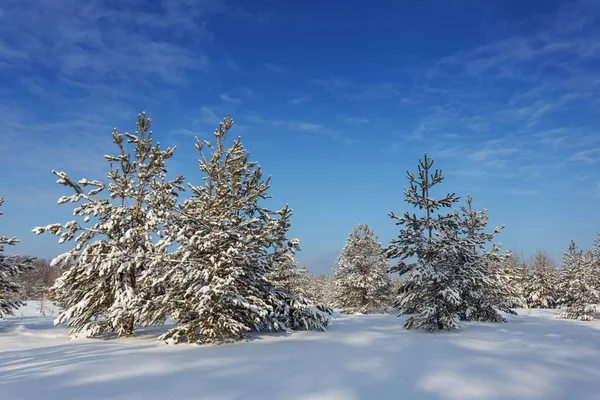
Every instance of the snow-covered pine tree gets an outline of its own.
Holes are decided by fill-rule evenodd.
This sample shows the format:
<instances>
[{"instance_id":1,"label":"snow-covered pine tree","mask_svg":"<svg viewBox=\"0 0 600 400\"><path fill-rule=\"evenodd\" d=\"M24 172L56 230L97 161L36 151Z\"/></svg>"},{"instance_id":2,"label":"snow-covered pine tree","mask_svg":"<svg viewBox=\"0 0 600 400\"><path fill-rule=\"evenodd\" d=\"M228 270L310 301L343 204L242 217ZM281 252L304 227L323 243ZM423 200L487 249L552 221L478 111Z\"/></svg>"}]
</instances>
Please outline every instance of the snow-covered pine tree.
<instances>
[{"instance_id":1,"label":"snow-covered pine tree","mask_svg":"<svg viewBox=\"0 0 600 400\"><path fill-rule=\"evenodd\" d=\"M32 258L21 258L16 255L8 255L4 254L5 246L9 246L14 245L20 241L17 238L4 236L0 236L0 320L9 315L13 315L15 309L24 304L19 299L19 292L21 288L17 281L18 275L22 272L31 268ZM4 198L0 197L0 206L4 203ZM4 214L0 211L0 217Z\"/></svg>"},{"instance_id":2,"label":"snow-covered pine tree","mask_svg":"<svg viewBox=\"0 0 600 400\"><path fill-rule=\"evenodd\" d=\"M133 334L135 326L146 326L164 322L165 312L157 308L153 299L160 287L153 280L153 274L166 267L167 247L157 243L172 216L171 211L176 203L178 192L182 190L183 176L171 181L166 180L166 161L173 156L175 148L161 149L159 144L154 145L150 128L151 120L143 113L138 116L136 133L118 133L115 127L112 134L112 140L119 150L119 154L104 156L110 165L107 184L100 181L83 179L78 182L71 180L65 172L52 171L58 178L57 183L71 188L75 194L61 197L57 203L78 203L73 214L82 220L83 224L75 220L62 224L54 224L33 229L36 234L47 232L59 236L59 243L75 240L74 248L52 260L54 265L71 265L57 281L51 291L51 299L64 310L55 320L55 324L66 323L73 335L95 336L107 332L116 332L119 336Z\"/></svg>"},{"instance_id":3,"label":"snow-covered pine tree","mask_svg":"<svg viewBox=\"0 0 600 400\"><path fill-rule=\"evenodd\" d=\"M361 313L378 312L391 305L392 291L393 285L388 273L388 263L382 252L382 245L378 240L378 236L365 224L358 224L350 233L346 242L337 260L338 269L334 271L333 281L335 292L336 305L351 313L357 312Z\"/></svg>"},{"instance_id":4,"label":"snow-covered pine tree","mask_svg":"<svg viewBox=\"0 0 600 400\"><path fill-rule=\"evenodd\" d=\"M600 316L600 235L596 240L596 248L585 253L577 249L575 243L572 241L569 247L569 251L564 254L563 261L563 271L561 279L561 293L562 291L561 306L567 306L566 311L556 316L556 318L573 319L585 321L590 321Z\"/></svg>"},{"instance_id":5,"label":"snow-covered pine tree","mask_svg":"<svg viewBox=\"0 0 600 400\"><path fill-rule=\"evenodd\" d=\"M518 257L511 255L502 262L498 272L498 276L506 307L511 308L525 308L527 303L525 297L525 285L527 284L528 270L527 264L521 261Z\"/></svg>"},{"instance_id":6,"label":"snow-covered pine tree","mask_svg":"<svg viewBox=\"0 0 600 400\"><path fill-rule=\"evenodd\" d=\"M201 186L190 186L192 197L179 206L179 218L170 225L168 234L163 241L166 246L176 246L172 256L179 260L177 267L167 271L160 280L166 291L158 299L178 324L160 338L169 342L220 343L244 339L248 332L269 329L274 331L300 328L325 330L328 320L320 308L303 297L286 292L273 281L272 272L282 263L293 264L293 254L298 248L298 241L286 239L292 212L289 206L273 212L259 204L268 197L269 179L263 180L261 167L255 162L249 161L249 154L238 137L230 148L226 148L226 136L234 121L227 116L215 132L215 143L195 141L200 154L199 166L205 183Z\"/></svg>"},{"instance_id":7,"label":"snow-covered pine tree","mask_svg":"<svg viewBox=\"0 0 600 400\"><path fill-rule=\"evenodd\" d=\"M535 256L531 270L529 280L526 286L527 297L526 299L528 308L555 308L557 301L557 291L558 277L557 272L548 255L538 250Z\"/></svg>"},{"instance_id":8,"label":"snow-covered pine tree","mask_svg":"<svg viewBox=\"0 0 600 400\"><path fill-rule=\"evenodd\" d=\"M335 302L335 292L332 280L330 277L324 274L321 274L317 276L310 276L309 285L309 290L306 296L312 301L318 303L322 303L327 305L331 307Z\"/></svg>"},{"instance_id":9,"label":"snow-covered pine tree","mask_svg":"<svg viewBox=\"0 0 600 400\"><path fill-rule=\"evenodd\" d=\"M444 231L455 231L457 227L456 214L441 214L438 210L450 207L460 199L452 192L438 200L430 196L430 189L443 181L442 171L437 169L432 172L433 161L426 154L419 162L417 175L407 171L409 187L404 189L406 202L425 212L421 217L407 212L402 216L397 216L393 212L389 214L401 228L397 239L392 240L385 253L388 259L400 258L400 262L391 270L406 276L394 305L400 315L410 313L418 313L405 322L405 328L427 328L431 331L438 329L458 329L460 320L457 310L460 300L458 283L454 275L454 266L450 256L454 254L453 243L439 234ZM405 262L410 258L415 258L414 262Z\"/></svg>"},{"instance_id":10,"label":"snow-covered pine tree","mask_svg":"<svg viewBox=\"0 0 600 400\"><path fill-rule=\"evenodd\" d=\"M486 208L480 211L472 208L472 196L467 196L465 205L461 206L461 211L458 217L458 234L453 242L457 252L456 257L456 276L461 279L459 283L461 300L458 309L461 320L485 322L507 322L498 310L515 314L506 304L499 277L499 264L509 255L500 253L500 245L493 243L490 249L486 246L492 242L495 235L501 232L504 227L497 227L490 233L484 232L489 220Z\"/></svg>"},{"instance_id":11,"label":"snow-covered pine tree","mask_svg":"<svg viewBox=\"0 0 600 400\"><path fill-rule=\"evenodd\" d=\"M278 289L279 288L288 293L304 297L308 297L310 278L306 267L299 267L293 253L287 252L282 254L277 258L272 261L273 266L273 270L270 274L270 279Z\"/></svg>"},{"instance_id":12,"label":"snow-covered pine tree","mask_svg":"<svg viewBox=\"0 0 600 400\"><path fill-rule=\"evenodd\" d=\"M558 293L557 306L563 308L571 307L575 301L574 292L583 271L582 264L584 256L583 251L578 249L575 242L571 240L567 252L564 252L562 263L559 268L558 275L558 282L557 291Z\"/></svg>"}]
</instances>

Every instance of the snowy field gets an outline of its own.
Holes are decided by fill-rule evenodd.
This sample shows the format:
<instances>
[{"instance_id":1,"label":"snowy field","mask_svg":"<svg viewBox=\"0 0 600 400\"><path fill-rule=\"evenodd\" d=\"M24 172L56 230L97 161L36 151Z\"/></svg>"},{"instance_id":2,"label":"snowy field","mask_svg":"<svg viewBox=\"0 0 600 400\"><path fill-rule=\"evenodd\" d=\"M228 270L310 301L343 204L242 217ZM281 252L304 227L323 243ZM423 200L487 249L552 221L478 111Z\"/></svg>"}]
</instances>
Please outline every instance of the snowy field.
<instances>
[{"instance_id":1,"label":"snowy field","mask_svg":"<svg viewBox=\"0 0 600 400\"><path fill-rule=\"evenodd\" d=\"M522 310L506 324L467 324L461 331L430 334L402 329L403 319L392 316L334 316L327 333L305 332L289 334L263 334L248 342L220 346L168 345L156 342L157 329L146 330L137 337L114 340L98 339L69 340L66 329L52 326L52 317L38 316L39 304L31 303L14 317L0 322L0 399L203 399L207 400L246 399L322 399L343 400L366 399L557 399L596 400L600 398L600 322L587 323L553 319L556 310Z\"/></svg>"}]
</instances>

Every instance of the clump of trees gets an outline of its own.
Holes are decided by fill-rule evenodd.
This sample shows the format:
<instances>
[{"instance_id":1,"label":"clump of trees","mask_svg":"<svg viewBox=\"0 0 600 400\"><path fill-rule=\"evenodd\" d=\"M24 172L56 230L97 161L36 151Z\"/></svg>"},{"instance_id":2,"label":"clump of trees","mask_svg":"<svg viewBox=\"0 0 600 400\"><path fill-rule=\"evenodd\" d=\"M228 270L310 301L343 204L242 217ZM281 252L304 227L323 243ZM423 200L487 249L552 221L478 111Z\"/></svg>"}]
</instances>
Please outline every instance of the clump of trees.
<instances>
[{"instance_id":1,"label":"clump of trees","mask_svg":"<svg viewBox=\"0 0 600 400\"><path fill-rule=\"evenodd\" d=\"M75 220L34 228L36 234L51 233L59 238L59 243L71 243L70 249L50 262L4 255L4 247L18 242L16 238L0 237L0 318L10 314L26 298L44 300L49 298L62 309L55 323L66 323L73 335L95 336L107 333L132 336L139 327L161 324L170 316L178 323L159 338L168 342L219 343L242 340L255 331L326 330L333 305L347 312L368 313L382 311L392 303L399 315L410 314L404 327L433 330L458 329L463 321L506 322L502 313L514 313L513 308L567 308L556 317L586 320L597 318L600 311L600 235L593 250L582 252L572 243L558 270L547 255L539 251L529 264L509 253L502 253L499 245L493 242L504 226L489 230L487 209L476 210L469 195L459 207L460 198L454 192L435 198L431 191L445 179L426 153L419 162L416 173L407 172L408 186L404 189L405 201L415 209L401 215L389 214L399 228L398 236L385 249L374 232L364 223L353 228L338 258L333 278L312 275L294 259L300 249L299 240L288 237L293 211L287 205L276 210L262 205L269 197L270 182L238 138L229 143L228 134L234 121L227 116L214 132L214 141L195 141L199 157L200 185L188 184L181 175L169 180L167 164L177 149L154 143L150 119L143 113L138 116L135 133L111 133L117 154L105 156L109 169L106 180L72 180L65 172L53 171L59 183L73 192L59 199L59 204L73 203ZM178 196L188 189L190 196L183 202ZM399 273L393 280L388 273Z\"/></svg>"},{"instance_id":2,"label":"clump of trees","mask_svg":"<svg viewBox=\"0 0 600 400\"><path fill-rule=\"evenodd\" d=\"M600 314L600 234L596 239L594 248L585 252L576 248L576 244L572 241L570 244L568 252L564 253L563 262L559 279L559 305L567 309L556 318L573 319L587 321L599 318Z\"/></svg>"},{"instance_id":3,"label":"clump of trees","mask_svg":"<svg viewBox=\"0 0 600 400\"><path fill-rule=\"evenodd\" d=\"M459 329L461 320L469 320L501 322L506 320L498 311L510 311L504 301L498 281L496 264L507 256L499 253L500 247L494 244L487 248L501 228L496 228L490 233L484 232L488 218L485 210L479 211L472 208L472 199L468 197L465 206L458 211L442 212L459 202L460 198L453 192L437 199L431 196L431 189L443 181L442 170L433 169L434 162L425 154L418 164L417 173L407 172L409 186L404 190L406 202L419 210L420 214L405 212L402 217L390 212L390 216L401 227L398 236L385 251L387 259L400 261L391 269L405 278L398 291L398 296L394 304L400 314L414 314L405 321L405 328L425 328L429 330Z\"/></svg>"},{"instance_id":4,"label":"clump of trees","mask_svg":"<svg viewBox=\"0 0 600 400\"><path fill-rule=\"evenodd\" d=\"M51 298L64 310L54 322L67 324L73 334L92 336L113 332L120 336L134 334L136 328L164 323L168 315L177 320L177 325L160 338L172 342L221 343L243 339L251 331L270 330L309 329L326 330L329 308L313 303L294 289L291 293L280 273L295 270L294 252L299 248L297 239L287 239L292 210L286 206L278 210L270 210L260 205L268 197L269 179L264 179L260 166L249 159L249 154L238 138L230 148L226 146L227 133L233 125L232 118L226 117L214 134L214 142L195 140L200 157L199 167L203 184L199 186L187 184L192 196L181 203L178 195L185 190L183 176L167 179L167 162L174 156L175 148L163 148L152 140L151 119L143 113L138 116L135 132L122 134L115 129L111 137L118 150L116 154L105 156L109 165L108 182L83 179L75 182L64 172L53 171L61 185L68 187L74 194L59 198L59 204L73 203L76 219L33 229L36 234L49 233L58 236L60 243L73 243L72 248L55 259L55 265L70 266L51 289Z\"/></svg>"},{"instance_id":5,"label":"clump of trees","mask_svg":"<svg viewBox=\"0 0 600 400\"><path fill-rule=\"evenodd\" d=\"M5 254L5 247L14 245L20 241L16 237L0 236L0 319L6 318L9 315L13 315L15 310L19 307L24 304L20 299L21 286L19 283L19 276L22 272L30 269L33 259L29 258L22 258L15 254ZM0 197L0 206L4 203L4 198ZM0 212L1 217L3 212Z\"/></svg>"}]
</instances>

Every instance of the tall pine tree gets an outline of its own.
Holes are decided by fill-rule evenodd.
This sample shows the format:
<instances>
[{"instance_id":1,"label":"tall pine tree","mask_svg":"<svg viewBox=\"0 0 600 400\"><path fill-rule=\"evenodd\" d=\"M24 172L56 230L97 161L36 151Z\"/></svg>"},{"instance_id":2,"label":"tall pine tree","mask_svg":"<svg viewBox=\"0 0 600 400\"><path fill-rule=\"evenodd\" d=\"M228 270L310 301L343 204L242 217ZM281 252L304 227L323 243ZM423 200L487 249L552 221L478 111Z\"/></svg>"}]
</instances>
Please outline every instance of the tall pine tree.
<instances>
[{"instance_id":1,"label":"tall pine tree","mask_svg":"<svg viewBox=\"0 0 600 400\"><path fill-rule=\"evenodd\" d=\"M442 171L437 169L433 170L433 161L425 154L423 159L419 161L417 174L407 172L409 187L404 190L406 201L414 207L424 212L421 216L407 212L402 216L397 216L393 212L389 214L401 228L397 239L392 240L391 244L386 250L386 254L389 259L400 259L400 263L392 270L407 276L399 290L399 296L394 304L398 311L399 315L407 313L417 313L405 322L406 328L450 329L458 329L460 317L457 311L460 301L460 289L455 275L453 260L455 253L451 237L457 229L456 214L442 214L438 210L451 207L460 199L452 192L439 199L433 198L430 194L431 189L443 181Z\"/></svg>"},{"instance_id":2,"label":"tall pine tree","mask_svg":"<svg viewBox=\"0 0 600 400\"><path fill-rule=\"evenodd\" d=\"M57 182L75 191L73 195L60 197L58 204L77 203L73 214L81 220L73 220L63 224L54 224L33 229L36 234L48 232L59 237L59 243L75 241L72 249L53 260L53 264L72 266L56 281L51 293L52 299L64 309L54 323L67 323L73 335L95 336L107 332L116 332L119 336L133 334L135 326L146 326L163 322L166 316L153 300L160 288L153 280L156 271L167 268L168 247L158 241L172 218L172 211L184 177L178 177L172 181L166 181L166 162L173 156L175 148L161 149L159 144L153 145L151 121L143 112L137 119L137 130L132 134L128 133L120 134L115 128L112 134L113 143L118 147L118 154L104 156L109 163L108 184L100 181L83 179L78 182L71 180L65 172L52 171L58 178Z\"/></svg>"},{"instance_id":3,"label":"tall pine tree","mask_svg":"<svg viewBox=\"0 0 600 400\"><path fill-rule=\"evenodd\" d=\"M333 280L337 305L343 308L347 312L354 312L367 313L380 310L390 305L393 285L391 279L388 275L388 263L382 252L382 246L376 234L365 224L358 224L350 234L337 261L339 268L334 272Z\"/></svg>"},{"instance_id":4,"label":"tall pine tree","mask_svg":"<svg viewBox=\"0 0 600 400\"><path fill-rule=\"evenodd\" d=\"M172 255L178 262L177 267L167 271L159 280L166 290L157 299L178 324L160 338L170 342L217 343L230 342L245 338L249 332L267 329L277 331L302 328L324 330L328 321L323 311L329 311L313 304L302 296L287 292L274 275L279 268L292 268L295 264L293 254L298 248L298 241L287 238L292 210L288 207L273 211L262 206L261 202L268 197L269 179L264 180L262 170L257 163L249 160L249 154L238 138L226 149L226 135L234 123L228 116L214 133L215 143L195 141L200 154L200 170L203 175L204 185L190 187L192 196L179 207L179 217L170 226L163 244L176 247Z\"/></svg>"},{"instance_id":5,"label":"tall pine tree","mask_svg":"<svg viewBox=\"0 0 600 400\"><path fill-rule=\"evenodd\" d=\"M0 236L0 320L9 315L13 315L15 309L24 304L18 300L21 287L17 281L18 275L25 270L32 268L32 259L28 258L21 258L17 255L8 255L4 254L5 246L9 246L14 245L20 241L17 238L4 236ZM4 198L0 197L0 206L4 203ZM0 212L0 216L2 216L3 212Z\"/></svg>"}]
</instances>

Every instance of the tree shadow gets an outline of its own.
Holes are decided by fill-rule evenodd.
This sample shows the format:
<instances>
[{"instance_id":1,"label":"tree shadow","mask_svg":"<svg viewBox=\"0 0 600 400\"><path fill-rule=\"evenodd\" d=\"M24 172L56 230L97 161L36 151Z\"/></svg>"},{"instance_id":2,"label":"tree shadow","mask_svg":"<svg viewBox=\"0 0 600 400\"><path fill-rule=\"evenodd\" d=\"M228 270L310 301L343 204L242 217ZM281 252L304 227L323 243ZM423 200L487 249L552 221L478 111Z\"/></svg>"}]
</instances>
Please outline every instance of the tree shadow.
<instances>
[{"instance_id":1,"label":"tree shadow","mask_svg":"<svg viewBox=\"0 0 600 400\"><path fill-rule=\"evenodd\" d=\"M217 346L165 345L154 340L157 332L151 331L137 337L111 341L87 339L47 346L42 342L26 349L0 351L0 393L8 399L52 398L121 399L323 399L474 399L596 399L600 389L600 371L597 367L600 356L600 340L597 323L580 323L543 317L515 316L506 324L467 323L460 332L437 334L402 329L403 318L376 316L334 316L328 332L267 333L252 336L250 341ZM19 337L0 337L0 350Z\"/></svg>"}]
</instances>

